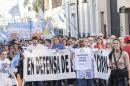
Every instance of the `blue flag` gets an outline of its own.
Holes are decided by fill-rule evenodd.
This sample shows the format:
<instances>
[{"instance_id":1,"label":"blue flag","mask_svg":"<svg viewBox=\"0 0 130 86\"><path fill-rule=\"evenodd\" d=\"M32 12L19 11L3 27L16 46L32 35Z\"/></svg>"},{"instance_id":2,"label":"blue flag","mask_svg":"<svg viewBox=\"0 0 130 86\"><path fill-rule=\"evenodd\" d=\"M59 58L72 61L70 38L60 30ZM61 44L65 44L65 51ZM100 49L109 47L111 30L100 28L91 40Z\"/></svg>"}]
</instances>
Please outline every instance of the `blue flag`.
<instances>
[{"instance_id":1,"label":"blue flag","mask_svg":"<svg viewBox=\"0 0 130 86\"><path fill-rule=\"evenodd\" d=\"M5 40L8 40L8 33L4 31L1 31L0 33L0 37Z\"/></svg>"},{"instance_id":2,"label":"blue flag","mask_svg":"<svg viewBox=\"0 0 130 86\"><path fill-rule=\"evenodd\" d=\"M12 17L19 16L20 16L20 14L19 5L17 3L16 5L12 7L9 11L9 15L10 13Z\"/></svg>"},{"instance_id":3,"label":"blue flag","mask_svg":"<svg viewBox=\"0 0 130 86\"><path fill-rule=\"evenodd\" d=\"M20 53L17 53L13 60L11 62L11 68L16 68L14 67L18 66L18 64L20 57Z\"/></svg>"}]
</instances>

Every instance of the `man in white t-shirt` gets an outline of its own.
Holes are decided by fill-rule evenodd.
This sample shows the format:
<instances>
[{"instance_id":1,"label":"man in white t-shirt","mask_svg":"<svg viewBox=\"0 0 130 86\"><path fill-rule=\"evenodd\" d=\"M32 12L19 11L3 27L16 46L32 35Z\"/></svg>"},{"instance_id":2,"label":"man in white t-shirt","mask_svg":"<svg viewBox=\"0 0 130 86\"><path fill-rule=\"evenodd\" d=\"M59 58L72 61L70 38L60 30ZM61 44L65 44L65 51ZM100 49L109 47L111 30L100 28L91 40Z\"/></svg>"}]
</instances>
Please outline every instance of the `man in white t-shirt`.
<instances>
[{"instance_id":1,"label":"man in white t-shirt","mask_svg":"<svg viewBox=\"0 0 130 86\"><path fill-rule=\"evenodd\" d=\"M74 49L70 48L70 50L74 55L74 61L73 59L74 63L74 70L76 71L76 75L77 79L76 82L77 86L92 86L93 71L92 68L92 56L93 56L90 48L85 46L85 40L81 39L79 40L79 44L78 48Z\"/></svg>"},{"instance_id":2,"label":"man in white t-shirt","mask_svg":"<svg viewBox=\"0 0 130 86\"><path fill-rule=\"evenodd\" d=\"M7 73L9 70L10 61L7 57L7 52L6 51L2 51L0 58L0 72Z\"/></svg>"},{"instance_id":3,"label":"man in white t-shirt","mask_svg":"<svg viewBox=\"0 0 130 86\"><path fill-rule=\"evenodd\" d=\"M33 38L32 36L32 41L33 43L27 47L27 51L28 50L32 53L34 51L38 49L47 49L47 47L42 45L43 44L39 44L38 41L38 37L34 36Z\"/></svg>"},{"instance_id":4,"label":"man in white t-shirt","mask_svg":"<svg viewBox=\"0 0 130 86\"><path fill-rule=\"evenodd\" d=\"M31 53L39 53L38 50L42 50L40 49L44 50L42 49L47 50L49 49L47 47L43 45L38 43L38 37L34 36L33 38L32 36L32 41L33 43L27 47L27 50ZM40 81L34 81L33 83L32 81L33 85L34 86L43 86L42 83L44 82ZM29 85L29 86L32 85L30 82Z\"/></svg>"}]
</instances>

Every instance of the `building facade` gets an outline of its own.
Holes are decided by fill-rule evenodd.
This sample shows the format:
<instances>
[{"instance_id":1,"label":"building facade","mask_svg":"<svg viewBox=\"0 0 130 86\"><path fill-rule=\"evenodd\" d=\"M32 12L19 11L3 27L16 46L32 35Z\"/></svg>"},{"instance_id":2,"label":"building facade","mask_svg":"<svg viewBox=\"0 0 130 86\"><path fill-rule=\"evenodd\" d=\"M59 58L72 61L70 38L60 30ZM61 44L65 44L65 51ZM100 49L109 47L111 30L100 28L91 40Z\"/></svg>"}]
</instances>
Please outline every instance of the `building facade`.
<instances>
[{"instance_id":1,"label":"building facade","mask_svg":"<svg viewBox=\"0 0 130 86\"><path fill-rule=\"evenodd\" d=\"M110 16L111 18L110 9L110 0L66 0L65 3L64 7L65 5L66 14L68 17L69 21L67 25L69 25L68 28L69 26L69 30L68 32L72 34L70 35L77 37L77 36L84 37L85 37L91 34L93 35L97 35L101 32L105 34L105 36L109 36L107 35L111 34L111 20ZM79 32L78 30L79 28ZM102 4L103 3L105 4Z\"/></svg>"},{"instance_id":2,"label":"building facade","mask_svg":"<svg viewBox=\"0 0 130 86\"><path fill-rule=\"evenodd\" d=\"M118 7L117 12L119 13L120 17L120 32L121 36L129 35L130 33L130 0L117 0L117 9Z\"/></svg>"},{"instance_id":3,"label":"building facade","mask_svg":"<svg viewBox=\"0 0 130 86\"><path fill-rule=\"evenodd\" d=\"M44 4L45 8L44 6L45 12L44 13L44 17L47 21L51 22L54 29L54 32L59 33L59 35L68 35L68 33L66 33L66 21L64 13L65 14L64 6L63 8L62 3L63 5L62 0L44 0Z\"/></svg>"},{"instance_id":4,"label":"building facade","mask_svg":"<svg viewBox=\"0 0 130 86\"><path fill-rule=\"evenodd\" d=\"M79 37L85 37L91 34L96 35L98 35L100 33L104 33L106 37L107 37L112 34L114 34L118 35L120 32L114 30L118 30L120 26L120 24L119 22L115 24L115 20L119 19L120 21L119 17L115 17L118 15L117 8L117 7L113 10L110 8L115 6L115 3L117 6L117 1L115 0L57 0L58 3L54 2L54 0L45 0L45 17L57 15L61 13L60 15L64 21L64 27L63 32L64 34L62 35L67 35L69 36L78 38ZM62 11L63 12L59 12L58 9L61 9ZM115 2L113 5L112 3L115 1ZM116 9L116 13L114 13L115 11ZM58 20L60 20L59 18ZM58 11L58 14L57 13Z\"/></svg>"}]
</instances>

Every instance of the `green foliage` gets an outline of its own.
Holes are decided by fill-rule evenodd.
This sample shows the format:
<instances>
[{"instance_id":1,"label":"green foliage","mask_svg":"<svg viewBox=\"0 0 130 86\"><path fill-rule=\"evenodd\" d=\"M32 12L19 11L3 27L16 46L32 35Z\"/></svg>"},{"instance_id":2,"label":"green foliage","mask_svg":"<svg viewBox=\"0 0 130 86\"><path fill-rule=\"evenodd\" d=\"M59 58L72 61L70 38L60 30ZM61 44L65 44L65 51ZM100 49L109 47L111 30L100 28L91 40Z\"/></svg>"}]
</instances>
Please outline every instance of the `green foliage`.
<instances>
[{"instance_id":1,"label":"green foliage","mask_svg":"<svg viewBox=\"0 0 130 86\"><path fill-rule=\"evenodd\" d=\"M23 4L25 8L29 3L29 0L24 0L24 4Z\"/></svg>"},{"instance_id":2,"label":"green foliage","mask_svg":"<svg viewBox=\"0 0 130 86\"><path fill-rule=\"evenodd\" d=\"M37 13L38 11L38 9L42 7L42 0L34 0L33 4L33 8Z\"/></svg>"},{"instance_id":3,"label":"green foliage","mask_svg":"<svg viewBox=\"0 0 130 86\"><path fill-rule=\"evenodd\" d=\"M43 0L33 0L33 5L32 3L33 7L33 10L37 12L38 12L40 7L41 9L43 5ZM24 2L24 6L27 6L29 4L29 0L25 0Z\"/></svg>"}]
</instances>

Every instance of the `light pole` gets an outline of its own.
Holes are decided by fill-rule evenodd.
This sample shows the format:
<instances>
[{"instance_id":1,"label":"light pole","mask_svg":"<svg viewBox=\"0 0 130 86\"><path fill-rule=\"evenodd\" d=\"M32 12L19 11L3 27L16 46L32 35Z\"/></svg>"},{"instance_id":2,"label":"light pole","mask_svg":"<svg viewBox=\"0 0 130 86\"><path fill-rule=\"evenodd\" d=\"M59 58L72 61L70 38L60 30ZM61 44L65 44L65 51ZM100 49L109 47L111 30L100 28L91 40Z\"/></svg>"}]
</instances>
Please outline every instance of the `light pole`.
<instances>
[{"instance_id":1,"label":"light pole","mask_svg":"<svg viewBox=\"0 0 130 86\"><path fill-rule=\"evenodd\" d=\"M79 0L77 0L76 3L77 15L77 24L78 36L78 40L80 38L80 34L79 25L79 10L78 6L79 4Z\"/></svg>"}]
</instances>

